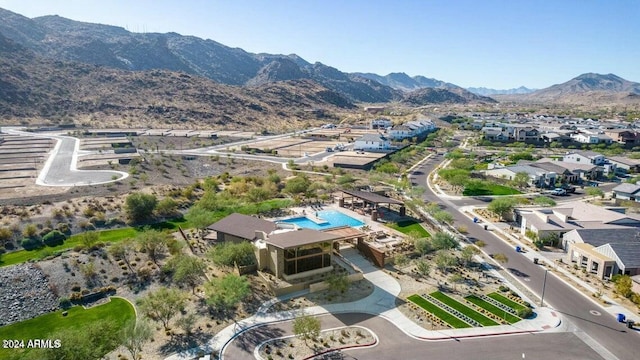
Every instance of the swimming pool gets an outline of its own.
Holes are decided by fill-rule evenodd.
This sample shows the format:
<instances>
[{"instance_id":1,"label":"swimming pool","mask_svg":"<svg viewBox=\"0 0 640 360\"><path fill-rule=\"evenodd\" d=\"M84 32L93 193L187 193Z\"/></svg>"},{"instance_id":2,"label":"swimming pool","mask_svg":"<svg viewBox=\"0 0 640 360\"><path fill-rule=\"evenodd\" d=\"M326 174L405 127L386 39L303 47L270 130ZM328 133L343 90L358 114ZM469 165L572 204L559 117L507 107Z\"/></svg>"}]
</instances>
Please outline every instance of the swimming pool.
<instances>
[{"instance_id":1,"label":"swimming pool","mask_svg":"<svg viewBox=\"0 0 640 360\"><path fill-rule=\"evenodd\" d=\"M317 212L317 217L324 221L323 223L317 223L306 217L299 217L280 220L280 222L294 224L300 227L317 230L321 230L344 226L357 227L363 226L364 223L340 212L335 210L325 210Z\"/></svg>"}]
</instances>

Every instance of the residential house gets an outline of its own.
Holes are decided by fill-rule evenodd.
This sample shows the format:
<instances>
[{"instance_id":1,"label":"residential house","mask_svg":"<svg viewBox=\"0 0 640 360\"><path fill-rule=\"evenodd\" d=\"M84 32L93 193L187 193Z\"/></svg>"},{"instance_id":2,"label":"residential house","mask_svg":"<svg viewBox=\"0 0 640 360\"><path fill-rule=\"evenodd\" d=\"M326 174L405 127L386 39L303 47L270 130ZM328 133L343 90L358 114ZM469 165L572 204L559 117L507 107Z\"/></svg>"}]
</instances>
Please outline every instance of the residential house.
<instances>
[{"instance_id":1,"label":"residential house","mask_svg":"<svg viewBox=\"0 0 640 360\"><path fill-rule=\"evenodd\" d=\"M515 166L499 167L484 171L486 175L504 179L513 180L517 174L522 172L528 175L530 180L528 185L539 187L545 187L548 181L552 181L555 182L555 179L549 180L547 172L548 171L527 165L513 165Z\"/></svg>"},{"instance_id":2,"label":"residential house","mask_svg":"<svg viewBox=\"0 0 640 360\"><path fill-rule=\"evenodd\" d=\"M612 189L614 198L622 200L630 200L640 202L640 185L633 184L627 183L623 183Z\"/></svg>"},{"instance_id":3,"label":"residential house","mask_svg":"<svg viewBox=\"0 0 640 360\"><path fill-rule=\"evenodd\" d=\"M610 144L614 141L610 137L604 134L583 131L576 134L573 134L572 137L576 142L587 144L598 144L602 143L606 144Z\"/></svg>"},{"instance_id":4,"label":"residential house","mask_svg":"<svg viewBox=\"0 0 640 360\"><path fill-rule=\"evenodd\" d=\"M371 129L386 129L392 126L393 122L389 119L383 118L380 118L372 120L371 125Z\"/></svg>"},{"instance_id":5,"label":"residential house","mask_svg":"<svg viewBox=\"0 0 640 360\"><path fill-rule=\"evenodd\" d=\"M615 156L608 159L611 163L616 165L616 170L621 173L636 173L640 172L640 159L632 159L627 157L619 156Z\"/></svg>"},{"instance_id":6,"label":"residential house","mask_svg":"<svg viewBox=\"0 0 640 360\"><path fill-rule=\"evenodd\" d=\"M526 142L537 142L540 138L540 133L538 129L529 126L519 127L515 127L512 137L515 141Z\"/></svg>"},{"instance_id":7,"label":"residential house","mask_svg":"<svg viewBox=\"0 0 640 360\"><path fill-rule=\"evenodd\" d=\"M520 225L520 230L523 235L529 230L536 234L541 238L548 236L553 233L563 236L563 234L575 229L611 229L632 227L640 228L640 216L625 214L625 209L621 208L611 207L607 208L579 201L565 203L551 208L522 208L516 209L516 220ZM562 246L566 250L566 242L563 237Z\"/></svg>"},{"instance_id":8,"label":"residential house","mask_svg":"<svg viewBox=\"0 0 640 360\"><path fill-rule=\"evenodd\" d=\"M614 141L621 144L628 146L633 146L640 145L640 132L630 129L608 129L604 130L604 134L610 137Z\"/></svg>"},{"instance_id":9,"label":"residential house","mask_svg":"<svg viewBox=\"0 0 640 360\"><path fill-rule=\"evenodd\" d=\"M567 153L563 157L563 161L565 162L585 164L591 164L595 165L600 166L604 165L606 161L606 157L599 153L592 151L575 151Z\"/></svg>"},{"instance_id":10,"label":"residential house","mask_svg":"<svg viewBox=\"0 0 640 360\"><path fill-rule=\"evenodd\" d=\"M390 144L390 140L384 136L380 134L366 134L355 140L354 146L354 150L380 151L388 150L391 146Z\"/></svg>"},{"instance_id":11,"label":"residential house","mask_svg":"<svg viewBox=\"0 0 640 360\"><path fill-rule=\"evenodd\" d=\"M617 229L575 229L565 234L563 239L567 245L567 252L566 259L569 263L573 262L602 279L609 279L616 274L623 274L632 276L640 274L640 228L619 228Z\"/></svg>"},{"instance_id":12,"label":"residential house","mask_svg":"<svg viewBox=\"0 0 640 360\"><path fill-rule=\"evenodd\" d=\"M530 166L545 170L547 173L548 183L552 188L555 184L555 182L559 181L563 183L573 183L577 182L579 178L579 174L575 174L566 168L567 167L562 166L555 161L544 161L542 162L532 162L527 164ZM550 182L553 178L554 182Z\"/></svg>"},{"instance_id":13,"label":"residential house","mask_svg":"<svg viewBox=\"0 0 640 360\"><path fill-rule=\"evenodd\" d=\"M505 141L509 140L509 136L506 132L504 128L498 127L484 127L480 130L483 134L484 139L490 141Z\"/></svg>"}]
</instances>

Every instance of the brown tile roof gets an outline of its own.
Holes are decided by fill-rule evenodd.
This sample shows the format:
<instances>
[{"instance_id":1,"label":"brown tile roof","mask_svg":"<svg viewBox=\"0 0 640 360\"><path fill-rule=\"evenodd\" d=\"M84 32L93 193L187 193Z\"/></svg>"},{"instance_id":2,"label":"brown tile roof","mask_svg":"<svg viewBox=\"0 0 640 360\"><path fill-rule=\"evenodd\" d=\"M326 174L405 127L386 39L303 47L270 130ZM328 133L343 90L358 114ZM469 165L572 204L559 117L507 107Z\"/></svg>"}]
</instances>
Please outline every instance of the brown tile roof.
<instances>
[{"instance_id":1,"label":"brown tile roof","mask_svg":"<svg viewBox=\"0 0 640 360\"><path fill-rule=\"evenodd\" d=\"M233 213L228 216L209 226L207 229L231 235L249 240L255 240L255 231L261 231L269 233L276 229L276 224L272 222L254 217L237 213Z\"/></svg>"}]
</instances>

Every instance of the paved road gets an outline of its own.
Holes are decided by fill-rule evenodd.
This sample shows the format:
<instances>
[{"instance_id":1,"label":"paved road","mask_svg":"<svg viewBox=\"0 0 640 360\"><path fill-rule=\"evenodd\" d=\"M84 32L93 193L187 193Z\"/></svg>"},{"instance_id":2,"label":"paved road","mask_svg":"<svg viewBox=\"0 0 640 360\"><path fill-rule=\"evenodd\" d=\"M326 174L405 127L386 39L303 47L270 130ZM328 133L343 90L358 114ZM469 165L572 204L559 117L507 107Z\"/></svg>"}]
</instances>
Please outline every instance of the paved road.
<instances>
[{"instance_id":1,"label":"paved road","mask_svg":"<svg viewBox=\"0 0 640 360\"><path fill-rule=\"evenodd\" d=\"M51 152L48 159L39 174L36 184L47 186L74 186L93 185L107 183L122 180L128 177L128 173L119 171L105 170L76 170L78 147L78 139L66 136L37 134L4 128L9 133L24 136L55 139L58 143Z\"/></svg>"},{"instance_id":2,"label":"paved road","mask_svg":"<svg viewBox=\"0 0 640 360\"><path fill-rule=\"evenodd\" d=\"M620 360L630 360L640 358L640 333L626 328L597 304L550 273L546 281L545 303L549 305L564 315L564 319L569 320L576 328L575 333L588 341L593 338L595 347L599 344L612 354ZM515 252L513 246L507 244L490 231L486 231L480 226L458 211L458 206L449 200L441 199L426 186L426 176L437 164L438 160L431 160L416 169L417 173L413 175L417 183L427 188L423 196L426 201L441 203L444 210L452 214L457 224L466 226L468 230L468 237L482 240L487 244L483 250L487 253L505 253L510 260L503 267L512 273L535 294L539 296L542 292L543 282L545 272L543 267L534 264L527 258L521 254ZM595 310L603 315L594 315L591 310Z\"/></svg>"},{"instance_id":3,"label":"paved road","mask_svg":"<svg viewBox=\"0 0 640 360\"><path fill-rule=\"evenodd\" d=\"M546 360L551 359L574 360L604 359L571 333L545 333L473 339L453 339L449 341L421 341L408 336L392 324L383 318L365 314L349 313L345 314L327 315L319 317L324 329L348 325L356 325L363 326L371 330L378 336L380 341L376 347L348 350L348 359L485 359L499 360L530 359ZM244 333L234 340L225 348L224 358L233 360L254 359L253 352L256 346L267 340L292 334L291 321L261 326Z\"/></svg>"}]
</instances>

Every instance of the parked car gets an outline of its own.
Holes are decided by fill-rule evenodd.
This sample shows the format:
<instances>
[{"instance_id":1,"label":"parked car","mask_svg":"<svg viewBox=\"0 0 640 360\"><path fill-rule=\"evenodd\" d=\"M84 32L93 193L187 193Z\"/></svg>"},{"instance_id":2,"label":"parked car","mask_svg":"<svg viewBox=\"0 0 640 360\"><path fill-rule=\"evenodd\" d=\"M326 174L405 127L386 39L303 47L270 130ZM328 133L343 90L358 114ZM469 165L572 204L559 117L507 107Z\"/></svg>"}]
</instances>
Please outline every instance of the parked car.
<instances>
[{"instance_id":1,"label":"parked car","mask_svg":"<svg viewBox=\"0 0 640 360\"><path fill-rule=\"evenodd\" d=\"M327 147L326 150L326 152L333 152L334 151L333 148L329 147Z\"/></svg>"},{"instance_id":2,"label":"parked car","mask_svg":"<svg viewBox=\"0 0 640 360\"><path fill-rule=\"evenodd\" d=\"M565 189L559 188L555 188L557 189L552 190L550 194L552 195L561 196L567 195L567 191Z\"/></svg>"}]
</instances>

